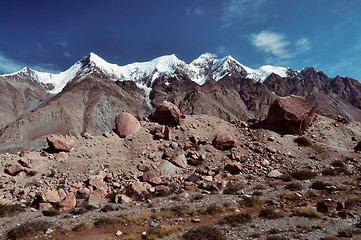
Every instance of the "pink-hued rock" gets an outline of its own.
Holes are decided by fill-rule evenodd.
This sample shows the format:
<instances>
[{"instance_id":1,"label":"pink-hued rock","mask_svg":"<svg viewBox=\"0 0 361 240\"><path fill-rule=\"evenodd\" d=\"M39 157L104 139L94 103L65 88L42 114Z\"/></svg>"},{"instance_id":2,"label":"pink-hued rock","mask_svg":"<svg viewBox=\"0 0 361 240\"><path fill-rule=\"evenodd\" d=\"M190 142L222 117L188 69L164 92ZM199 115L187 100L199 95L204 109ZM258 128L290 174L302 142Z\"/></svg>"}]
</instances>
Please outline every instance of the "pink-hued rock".
<instances>
[{"instance_id":1,"label":"pink-hued rock","mask_svg":"<svg viewBox=\"0 0 361 240\"><path fill-rule=\"evenodd\" d=\"M18 162L22 165L21 166L29 168L31 167L31 163L29 159L25 158L21 158Z\"/></svg>"},{"instance_id":2,"label":"pink-hued rock","mask_svg":"<svg viewBox=\"0 0 361 240\"><path fill-rule=\"evenodd\" d=\"M97 178L89 180L89 184L97 189L101 190L106 193L108 192L108 187L105 182L102 179Z\"/></svg>"},{"instance_id":3,"label":"pink-hued rock","mask_svg":"<svg viewBox=\"0 0 361 240\"><path fill-rule=\"evenodd\" d=\"M103 191L98 189L90 193L88 200L88 204L95 207L99 208L103 204L106 193Z\"/></svg>"},{"instance_id":4,"label":"pink-hued rock","mask_svg":"<svg viewBox=\"0 0 361 240\"><path fill-rule=\"evenodd\" d=\"M236 140L234 136L235 135L233 135L229 133L225 133L218 135L213 141L212 143L214 147L220 150L227 150L232 148L235 147Z\"/></svg>"},{"instance_id":5,"label":"pink-hued rock","mask_svg":"<svg viewBox=\"0 0 361 240\"><path fill-rule=\"evenodd\" d=\"M268 114L265 120L265 123L275 125L280 128L293 133L298 134L302 134L312 123L315 119L315 104L309 101L302 97L292 95L290 96L277 98L272 104L269 109Z\"/></svg>"},{"instance_id":6,"label":"pink-hued rock","mask_svg":"<svg viewBox=\"0 0 361 240\"><path fill-rule=\"evenodd\" d=\"M61 201L58 204L59 208L63 210L69 210L75 208L76 204L76 197L74 193L71 193L67 194L65 198Z\"/></svg>"},{"instance_id":7,"label":"pink-hued rock","mask_svg":"<svg viewBox=\"0 0 361 240\"><path fill-rule=\"evenodd\" d=\"M49 189L45 190L42 194L42 198L44 201L45 202L54 203L58 203L60 200L60 198L57 190L52 190Z\"/></svg>"},{"instance_id":8,"label":"pink-hued rock","mask_svg":"<svg viewBox=\"0 0 361 240\"><path fill-rule=\"evenodd\" d=\"M115 197L115 203L128 204L132 202L133 201L132 198L129 197L123 194L117 194Z\"/></svg>"},{"instance_id":9,"label":"pink-hued rock","mask_svg":"<svg viewBox=\"0 0 361 240\"><path fill-rule=\"evenodd\" d=\"M72 138L67 138L65 137L52 135L52 136L47 137L47 139L48 145L50 150L57 151L62 151L69 152L73 149L75 142L76 141Z\"/></svg>"},{"instance_id":10,"label":"pink-hued rock","mask_svg":"<svg viewBox=\"0 0 361 240\"><path fill-rule=\"evenodd\" d=\"M157 185L162 184L162 180L153 172L149 171L146 171L142 176L142 180L143 182L147 182L153 185Z\"/></svg>"},{"instance_id":11,"label":"pink-hued rock","mask_svg":"<svg viewBox=\"0 0 361 240\"><path fill-rule=\"evenodd\" d=\"M117 115L115 119L115 129L117 134L121 137L125 137L138 131L140 127L140 124L136 117L129 113L125 113L125 112Z\"/></svg>"},{"instance_id":12,"label":"pink-hued rock","mask_svg":"<svg viewBox=\"0 0 361 240\"><path fill-rule=\"evenodd\" d=\"M167 101L165 101L159 106L158 106L153 115L152 118L154 121L160 124L174 126L181 125L181 115L180 111L178 107L172 103Z\"/></svg>"},{"instance_id":13,"label":"pink-hued rock","mask_svg":"<svg viewBox=\"0 0 361 240\"><path fill-rule=\"evenodd\" d=\"M4 170L4 172L12 176L16 176L18 174L22 171L23 171L23 168L19 165L13 165L9 167Z\"/></svg>"},{"instance_id":14,"label":"pink-hued rock","mask_svg":"<svg viewBox=\"0 0 361 240\"><path fill-rule=\"evenodd\" d=\"M132 193L138 195L138 196L148 192L147 190L141 182L137 181L134 182L129 186L131 194Z\"/></svg>"},{"instance_id":15,"label":"pink-hued rock","mask_svg":"<svg viewBox=\"0 0 361 240\"><path fill-rule=\"evenodd\" d=\"M237 162L233 162L228 164L223 168L227 171L230 172L230 173L235 175L240 173L243 169L243 167L241 163Z\"/></svg>"},{"instance_id":16,"label":"pink-hued rock","mask_svg":"<svg viewBox=\"0 0 361 240\"><path fill-rule=\"evenodd\" d=\"M187 160L184 154L180 154L182 155L178 155L171 158L170 161L172 163L178 167L185 168L187 167Z\"/></svg>"},{"instance_id":17,"label":"pink-hued rock","mask_svg":"<svg viewBox=\"0 0 361 240\"><path fill-rule=\"evenodd\" d=\"M39 203L39 209L40 211L47 210L53 207L52 206L50 203Z\"/></svg>"},{"instance_id":18,"label":"pink-hued rock","mask_svg":"<svg viewBox=\"0 0 361 240\"><path fill-rule=\"evenodd\" d=\"M56 154L55 155L55 159L58 160L65 160L70 156L65 152L62 151Z\"/></svg>"}]
</instances>

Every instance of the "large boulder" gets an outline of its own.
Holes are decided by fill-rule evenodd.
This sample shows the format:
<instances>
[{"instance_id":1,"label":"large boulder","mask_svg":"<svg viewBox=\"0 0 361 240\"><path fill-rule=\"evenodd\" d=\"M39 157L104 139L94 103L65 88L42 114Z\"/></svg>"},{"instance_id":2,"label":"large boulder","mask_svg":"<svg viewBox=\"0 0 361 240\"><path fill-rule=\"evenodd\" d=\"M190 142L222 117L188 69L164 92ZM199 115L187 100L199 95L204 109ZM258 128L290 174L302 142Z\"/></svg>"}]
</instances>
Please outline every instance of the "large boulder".
<instances>
[{"instance_id":1,"label":"large boulder","mask_svg":"<svg viewBox=\"0 0 361 240\"><path fill-rule=\"evenodd\" d=\"M75 208L77 202L76 201L76 197L74 193L69 193L65 198L58 203L58 207L63 210L69 210Z\"/></svg>"},{"instance_id":2,"label":"large boulder","mask_svg":"<svg viewBox=\"0 0 361 240\"><path fill-rule=\"evenodd\" d=\"M73 149L75 142L76 141L72 138L68 137L57 136L54 135L47 137L47 140L49 148L52 151L58 152L62 151L69 152Z\"/></svg>"},{"instance_id":3,"label":"large boulder","mask_svg":"<svg viewBox=\"0 0 361 240\"><path fill-rule=\"evenodd\" d=\"M302 97L292 95L290 96L277 98L272 104L269 109L268 114L264 122L265 124L269 124L274 125L285 131L290 132L296 134L302 134L311 124L315 119L315 104L309 101Z\"/></svg>"},{"instance_id":4,"label":"large boulder","mask_svg":"<svg viewBox=\"0 0 361 240\"><path fill-rule=\"evenodd\" d=\"M181 115L180 111L178 107L172 103L167 101L165 101L159 106L158 106L154 113L152 117L152 120L158 123L163 125L174 126L181 125Z\"/></svg>"},{"instance_id":5,"label":"large boulder","mask_svg":"<svg viewBox=\"0 0 361 240\"><path fill-rule=\"evenodd\" d=\"M131 114L125 112L117 115L115 119L115 129L117 134L121 137L125 137L138 131L140 127L140 124L136 117Z\"/></svg>"},{"instance_id":6,"label":"large boulder","mask_svg":"<svg viewBox=\"0 0 361 240\"><path fill-rule=\"evenodd\" d=\"M220 150L227 150L232 148L235 147L236 140L234 135L233 135L229 133L224 133L216 136L212 143L214 147Z\"/></svg>"}]
</instances>

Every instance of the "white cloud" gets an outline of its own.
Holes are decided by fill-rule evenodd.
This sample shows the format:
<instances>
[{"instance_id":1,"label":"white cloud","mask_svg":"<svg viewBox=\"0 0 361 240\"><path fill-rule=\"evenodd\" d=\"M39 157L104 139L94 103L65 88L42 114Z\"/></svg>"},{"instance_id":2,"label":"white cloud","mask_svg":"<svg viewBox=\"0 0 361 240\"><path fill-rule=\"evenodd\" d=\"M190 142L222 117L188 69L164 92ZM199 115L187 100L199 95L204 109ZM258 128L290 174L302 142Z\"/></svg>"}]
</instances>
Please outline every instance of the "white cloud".
<instances>
[{"instance_id":1,"label":"white cloud","mask_svg":"<svg viewBox=\"0 0 361 240\"><path fill-rule=\"evenodd\" d=\"M199 6L193 9L194 8L188 8L186 12L187 16L193 15L196 16L201 17L205 17L205 13L203 7Z\"/></svg>"},{"instance_id":2,"label":"white cloud","mask_svg":"<svg viewBox=\"0 0 361 240\"><path fill-rule=\"evenodd\" d=\"M25 65L17 61L11 59L7 57L3 54L0 51L0 73L12 73L20 70L25 67Z\"/></svg>"},{"instance_id":3,"label":"white cloud","mask_svg":"<svg viewBox=\"0 0 361 240\"><path fill-rule=\"evenodd\" d=\"M218 54L222 56L226 54L227 54L228 51L227 50L225 46L220 46L216 48L217 55Z\"/></svg>"},{"instance_id":4,"label":"white cloud","mask_svg":"<svg viewBox=\"0 0 361 240\"><path fill-rule=\"evenodd\" d=\"M243 24L252 24L264 20L267 16L265 12L261 12L261 9L264 5L266 1L264 0L229 0L231 1L224 2L222 6L223 8L223 14L222 18L225 23L226 27L230 26L234 24L234 22L240 21L245 19L248 21L244 21Z\"/></svg>"},{"instance_id":5,"label":"white cloud","mask_svg":"<svg viewBox=\"0 0 361 240\"><path fill-rule=\"evenodd\" d=\"M69 46L69 42L63 39L59 41L58 44L60 46L64 48L67 48L65 47Z\"/></svg>"},{"instance_id":6,"label":"white cloud","mask_svg":"<svg viewBox=\"0 0 361 240\"><path fill-rule=\"evenodd\" d=\"M296 43L297 52L300 53L306 52L310 50L311 48L311 42L308 38L302 37L304 38L299 39Z\"/></svg>"},{"instance_id":7,"label":"white cloud","mask_svg":"<svg viewBox=\"0 0 361 240\"><path fill-rule=\"evenodd\" d=\"M251 35L250 39L253 46L269 55L276 57L280 59L288 59L293 57L293 56L287 49L287 48L290 43L283 34L273 32L269 31L261 31L260 33L254 34Z\"/></svg>"},{"instance_id":8,"label":"white cloud","mask_svg":"<svg viewBox=\"0 0 361 240\"><path fill-rule=\"evenodd\" d=\"M63 54L64 57L71 58L71 54L67 51L64 51Z\"/></svg>"}]
</instances>

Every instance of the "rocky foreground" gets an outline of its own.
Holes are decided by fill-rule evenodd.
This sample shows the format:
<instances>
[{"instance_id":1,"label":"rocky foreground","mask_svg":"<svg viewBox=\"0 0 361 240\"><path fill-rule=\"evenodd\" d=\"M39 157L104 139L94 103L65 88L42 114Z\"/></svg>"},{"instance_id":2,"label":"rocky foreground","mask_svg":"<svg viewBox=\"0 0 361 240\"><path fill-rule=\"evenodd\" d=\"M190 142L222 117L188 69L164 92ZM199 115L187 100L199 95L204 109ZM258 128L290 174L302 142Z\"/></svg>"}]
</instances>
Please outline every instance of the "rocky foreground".
<instances>
[{"instance_id":1,"label":"rocky foreground","mask_svg":"<svg viewBox=\"0 0 361 240\"><path fill-rule=\"evenodd\" d=\"M0 234L5 239L60 239L299 239L361 239L360 205L361 181L360 147L358 143L361 138L361 124L345 118L332 119L319 115L315 116L313 106L302 103L298 109L289 110L287 103L299 98L291 97L277 102L283 113L293 111L293 115L284 114L284 118L276 120L271 111L265 122L245 122L237 120L225 121L215 117L203 115L182 115L176 106L166 102L148 119L126 113L117 114L115 123L116 129L101 136L92 136L86 133L78 137L52 135L46 138L48 147L42 150L22 151L15 154L3 153L0 159Z\"/></svg>"}]
</instances>

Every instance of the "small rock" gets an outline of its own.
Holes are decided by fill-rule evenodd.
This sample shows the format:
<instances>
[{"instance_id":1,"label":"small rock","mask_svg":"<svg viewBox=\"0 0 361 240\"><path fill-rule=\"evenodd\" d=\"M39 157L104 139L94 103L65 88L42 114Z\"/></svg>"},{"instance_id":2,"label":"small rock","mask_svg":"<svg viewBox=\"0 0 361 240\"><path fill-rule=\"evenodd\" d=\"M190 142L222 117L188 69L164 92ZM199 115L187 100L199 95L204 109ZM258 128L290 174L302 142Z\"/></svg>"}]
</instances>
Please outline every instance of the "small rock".
<instances>
[{"instance_id":1,"label":"small rock","mask_svg":"<svg viewBox=\"0 0 361 240\"><path fill-rule=\"evenodd\" d=\"M142 181L147 182L154 185L162 184L163 183L161 179L153 172L149 171L145 172L142 176Z\"/></svg>"},{"instance_id":2,"label":"small rock","mask_svg":"<svg viewBox=\"0 0 361 240\"><path fill-rule=\"evenodd\" d=\"M73 149L75 142L73 138L68 138L60 136L55 136L54 135L47 137L47 139L48 145L50 150L58 152L61 151L69 152Z\"/></svg>"},{"instance_id":3,"label":"small rock","mask_svg":"<svg viewBox=\"0 0 361 240\"><path fill-rule=\"evenodd\" d=\"M123 194L117 194L115 197L115 203L128 204L132 202L133 201L132 198L129 197Z\"/></svg>"},{"instance_id":4,"label":"small rock","mask_svg":"<svg viewBox=\"0 0 361 240\"><path fill-rule=\"evenodd\" d=\"M227 150L232 148L235 147L236 140L234 136L235 135L233 135L229 133L225 133L218 135L213 141L212 143L214 147L220 150Z\"/></svg>"},{"instance_id":5,"label":"small rock","mask_svg":"<svg viewBox=\"0 0 361 240\"><path fill-rule=\"evenodd\" d=\"M24 170L23 169L20 165L13 165L9 167L4 170L4 172L12 176L15 176Z\"/></svg>"},{"instance_id":6,"label":"small rock","mask_svg":"<svg viewBox=\"0 0 361 240\"><path fill-rule=\"evenodd\" d=\"M135 194L139 196L143 194L143 193L147 193L148 192L147 190L141 182L137 181L134 182L129 186L131 193Z\"/></svg>"},{"instance_id":7,"label":"small rock","mask_svg":"<svg viewBox=\"0 0 361 240\"><path fill-rule=\"evenodd\" d=\"M201 220L198 218L192 218L191 221L193 223L199 223Z\"/></svg>"},{"instance_id":8,"label":"small rock","mask_svg":"<svg viewBox=\"0 0 361 240\"><path fill-rule=\"evenodd\" d=\"M239 174L242 170L243 172L243 167L241 163L237 162L232 162L234 163L230 163L225 166L224 169L234 175Z\"/></svg>"},{"instance_id":9,"label":"small rock","mask_svg":"<svg viewBox=\"0 0 361 240\"><path fill-rule=\"evenodd\" d=\"M102 203L103 204L106 193L103 191L98 189L90 193L88 200L88 204L97 208L101 207Z\"/></svg>"},{"instance_id":10,"label":"small rock","mask_svg":"<svg viewBox=\"0 0 361 240\"><path fill-rule=\"evenodd\" d=\"M117 236L121 236L123 234L122 231L118 231L114 234Z\"/></svg>"},{"instance_id":11,"label":"small rock","mask_svg":"<svg viewBox=\"0 0 361 240\"><path fill-rule=\"evenodd\" d=\"M52 190L49 189L45 190L42 194L42 199L46 202L54 203L58 203L60 200L60 198L57 190Z\"/></svg>"},{"instance_id":12,"label":"small rock","mask_svg":"<svg viewBox=\"0 0 361 240\"><path fill-rule=\"evenodd\" d=\"M278 171L280 170L275 169L271 171L267 174L267 177L272 178L277 178L281 176L283 174Z\"/></svg>"},{"instance_id":13,"label":"small rock","mask_svg":"<svg viewBox=\"0 0 361 240\"><path fill-rule=\"evenodd\" d=\"M178 167L185 168L187 167L187 160L184 154L180 154L182 155L178 155L171 158L170 161L172 163Z\"/></svg>"}]
</instances>

